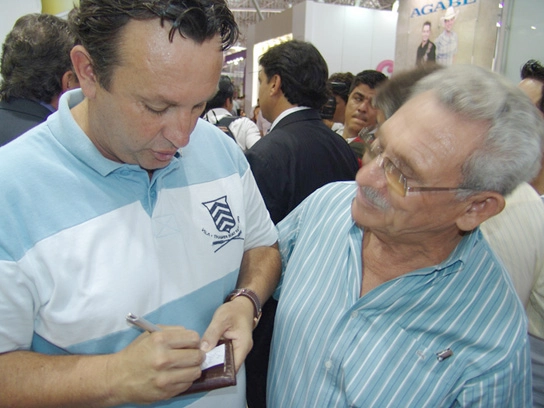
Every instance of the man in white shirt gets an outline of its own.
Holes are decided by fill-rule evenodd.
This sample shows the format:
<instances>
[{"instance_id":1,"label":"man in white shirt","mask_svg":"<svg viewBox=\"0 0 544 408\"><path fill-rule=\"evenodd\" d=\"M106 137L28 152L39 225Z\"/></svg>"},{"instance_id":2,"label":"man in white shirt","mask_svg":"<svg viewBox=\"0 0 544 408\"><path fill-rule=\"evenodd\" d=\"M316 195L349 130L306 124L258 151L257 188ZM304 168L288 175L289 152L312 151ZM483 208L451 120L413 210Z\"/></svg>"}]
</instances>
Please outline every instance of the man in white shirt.
<instances>
[{"instance_id":1,"label":"man in white shirt","mask_svg":"<svg viewBox=\"0 0 544 408\"><path fill-rule=\"evenodd\" d=\"M207 102L206 107L207 112L205 113L204 118L211 123L219 126L222 130L231 135L244 152L255 144L261 137L259 129L255 123L246 117L237 117L232 115L233 105L234 86L228 76L222 75L220 78L217 92L212 99ZM227 119L224 118L232 118L231 120Z\"/></svg>"}]
</instances>

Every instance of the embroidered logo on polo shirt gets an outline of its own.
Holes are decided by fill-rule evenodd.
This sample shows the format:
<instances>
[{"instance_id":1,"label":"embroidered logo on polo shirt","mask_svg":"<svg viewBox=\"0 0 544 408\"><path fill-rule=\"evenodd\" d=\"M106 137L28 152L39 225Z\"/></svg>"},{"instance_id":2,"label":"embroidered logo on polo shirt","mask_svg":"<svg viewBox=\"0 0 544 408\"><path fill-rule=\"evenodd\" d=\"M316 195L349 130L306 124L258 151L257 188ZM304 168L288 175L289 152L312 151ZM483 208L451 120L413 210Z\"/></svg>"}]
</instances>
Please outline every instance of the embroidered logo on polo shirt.
<instances>
[{"instance_id":1,"label":"embroidered logo on polo shirt","mask_svg":"<svg viewBox=\"0 0 544 408\"><path fill-rule=\"evenodd\" d=\"M219 233L212 233L203 229L203 232L208 236L214 238L212 244L215 248L214 252L216 252L230 242L238 239L242 240L241 231L237 222L233 215L227 200L227 196L225 195L214 200L205 202L202 203L208 211Z\"/></svg>"}]
</instances>

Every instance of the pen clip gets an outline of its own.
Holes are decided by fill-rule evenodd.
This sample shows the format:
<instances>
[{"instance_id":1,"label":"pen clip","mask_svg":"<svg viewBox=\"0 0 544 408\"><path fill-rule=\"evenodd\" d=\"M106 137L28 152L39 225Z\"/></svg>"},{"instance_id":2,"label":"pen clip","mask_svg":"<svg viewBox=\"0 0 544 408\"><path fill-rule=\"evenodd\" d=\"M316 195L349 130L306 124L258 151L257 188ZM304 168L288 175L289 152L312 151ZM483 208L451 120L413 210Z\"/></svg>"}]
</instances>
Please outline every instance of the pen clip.
<instances>
[{"instance_id":1,"label":"pen clip","mask_svg":"<svg viewBox=\"0 0 544 408\"><path fill-rule=\"evenodd\" d=\"M444 350L437 353L436 352L437 359L440 363L441 362L450 357L453 355L453 350L452 352L451 348L448 348Z\"/></svg>"}]
</instances>

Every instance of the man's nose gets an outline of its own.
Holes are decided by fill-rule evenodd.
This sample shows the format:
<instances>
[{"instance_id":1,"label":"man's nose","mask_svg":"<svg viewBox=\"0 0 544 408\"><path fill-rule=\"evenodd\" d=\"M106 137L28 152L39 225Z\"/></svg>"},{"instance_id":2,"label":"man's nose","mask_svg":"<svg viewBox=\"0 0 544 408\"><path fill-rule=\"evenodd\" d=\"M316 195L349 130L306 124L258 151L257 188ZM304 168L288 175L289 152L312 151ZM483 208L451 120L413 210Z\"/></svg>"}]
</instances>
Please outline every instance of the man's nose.
<instances>
[{"instance_id":1,"label":"man's nose","mask_svg":"<svg viewBox=\"0 0 544 408\"><path fill-rule=\"evenodd\" d=\"M370 99L366 97L365 97L363 101L359 104L358 109L358 110L367 112L370 105Z\"/></svg>"},{"instance_id":2,"label":"man's nose","mask_svg":"<svg viewBox=\"0 0 544 408\"><path fill-rule=\"evenodd\" d=\"M364 185L372 187L378 190L381 190L387 187L387 181L383 167L380 159L380 157L369 158L371 157L366 151L363 157L363 164L356 176L356 181L360 186Z\"/></svg>"},{"instance_id":3,"label":"man's nose","mask_svg":"<svg viewBox=\"0 0 544 408\"><path fill-rule=\"evenodd\" d=\"M177 149L185 146L189 143L190 135L196 123L197 118L193 118L192 112L175 112L165 125L162 132L164 137L173 144Z\"/></svg>"}]
</instances>

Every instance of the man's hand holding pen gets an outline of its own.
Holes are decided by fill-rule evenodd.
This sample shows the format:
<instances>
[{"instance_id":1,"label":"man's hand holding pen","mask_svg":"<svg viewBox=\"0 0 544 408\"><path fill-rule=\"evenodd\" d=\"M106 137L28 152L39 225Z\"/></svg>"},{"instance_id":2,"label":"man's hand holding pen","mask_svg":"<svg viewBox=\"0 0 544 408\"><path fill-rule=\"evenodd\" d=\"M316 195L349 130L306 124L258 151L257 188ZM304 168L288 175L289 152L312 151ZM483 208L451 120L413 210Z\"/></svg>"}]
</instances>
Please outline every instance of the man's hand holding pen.
<instances>
[{"instance_id":1,"label":"man's hand holding pen","mask_svg":"<svg viewBox=\"0 0 544 408\"><path fill-rule=\"evenodd\" d=\"M143 333L124 349L113 355L107 368L109 384L111 388L115 387L117 393L122 401L131 401L135 403L148 403L173 397L187 390L195 380L201 376L201 365L205 358L205 352L201 350L201 342L198 333L178 326L161 326L159 330L149 333Z\"/></svg>"}]
</instances>

